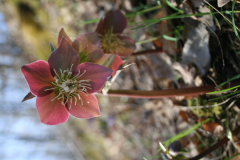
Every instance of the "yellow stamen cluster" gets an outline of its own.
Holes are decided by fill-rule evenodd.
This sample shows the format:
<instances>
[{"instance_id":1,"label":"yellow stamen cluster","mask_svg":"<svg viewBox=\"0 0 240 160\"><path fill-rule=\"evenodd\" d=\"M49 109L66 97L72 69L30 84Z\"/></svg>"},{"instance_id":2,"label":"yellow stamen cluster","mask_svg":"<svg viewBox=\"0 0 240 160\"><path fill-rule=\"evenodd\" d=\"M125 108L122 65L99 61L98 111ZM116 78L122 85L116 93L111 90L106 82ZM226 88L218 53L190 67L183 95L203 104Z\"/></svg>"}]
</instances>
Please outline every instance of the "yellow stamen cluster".
<instances>
[{"instance_id":1,"label":"yellow stamen cluster","mask_svg":"<svg viewBox=\"0 0 240 160\"><path fill-rule=\"evenodd\" d=\"M110 53L116 53L120 52L123 48L124 42L119 39L117 34L113 33L111 28L110 30L109 30L103 35L101 35L99 36L101 41L102 47L102 49L105 51L103 52Z\"/></svg>"}]
</instances>

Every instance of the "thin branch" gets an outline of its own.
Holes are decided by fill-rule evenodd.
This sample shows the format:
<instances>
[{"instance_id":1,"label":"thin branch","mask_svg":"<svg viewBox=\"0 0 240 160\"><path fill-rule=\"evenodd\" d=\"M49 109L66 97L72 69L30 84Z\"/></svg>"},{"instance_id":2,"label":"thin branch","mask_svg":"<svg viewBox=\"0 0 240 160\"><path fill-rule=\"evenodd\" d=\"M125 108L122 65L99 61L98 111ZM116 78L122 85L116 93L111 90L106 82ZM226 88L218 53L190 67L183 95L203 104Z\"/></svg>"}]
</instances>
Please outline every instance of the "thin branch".
<instances>
[{"instance_id":1,"label":"thin branch","mask_svg":"<svg viewBox=\"0 0 240 160\"><path fill-rule=\"evenodd\" d=\"M225 137L212 146L202 152L196 156L192 158L189 158L189 160L198 160L204 157L213 151L217 149L226 143L230 140L229 138L225 136ZM240 126L237 126L239 127L235 129L232 133L233 136L236 136L240 134Z\"/></svg>"},{"instance_id":2,"label":"thin branch","mask_svg":"<svg viewBox=\"0 0 240 160\"><path fill-rule=\"evenodd\" d=\"M230 140L228 137L225 137L218 142L212 146L202 152L198 155L194 157L189 159L190 160L198 160L204 157L213 151L220 147L226 143Z\"/></svg>"}]
</instances>

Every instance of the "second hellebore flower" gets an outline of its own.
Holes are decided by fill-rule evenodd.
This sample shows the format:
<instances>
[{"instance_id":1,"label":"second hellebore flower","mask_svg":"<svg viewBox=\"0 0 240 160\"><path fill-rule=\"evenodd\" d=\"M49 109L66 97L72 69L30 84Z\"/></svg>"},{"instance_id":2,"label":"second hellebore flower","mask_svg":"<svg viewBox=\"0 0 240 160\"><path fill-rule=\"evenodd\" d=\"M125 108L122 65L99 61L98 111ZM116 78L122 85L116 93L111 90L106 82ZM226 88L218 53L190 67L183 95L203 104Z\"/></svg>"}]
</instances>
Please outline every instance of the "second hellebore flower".
<instances>
[{"instance_id":1,"label":"second hellebore flower","mask_svg":"<svg viewBox=\"0 0 240 160\"><path fill-rule=\"evenodd\" d=\"M61 42L58 48L52 52L48 59L48 62L40 60L27 65L24 65L21 70L26 80L33 95L37 96L36 103L38 113L40 119L42 123L50 125L54 125L65 122L69 118L69 113L74 116L78 118L90 118L95 117L100 115L100 112L97 99L93 94L94 93L101 89L105 82L112 74L112 70L107 67L91 63L83 63L79 65L79 57L76 51L70 45L65 38L62 38Z\"/></svg>"},{"instance_id":2,"label":"second hellebore flower","mask_svg":"<svg viewBox=\"0 0 240 160\"><path fill-rule=\"evenodd\" d=\"M102 48L105 54L106 53L117 54L116 58L115 59L112 63L111 67L114 73L115 73L119 66L123 63L120 57L125 57L131 54L132 54L136 47L135 44L134 40L130 37L122 35L122 33L127 26L127 20L125 16L119 11L118 10L111 13L109 13L103 18L99 22L95 32L97 32L99 35L101 42Z\"/></svg>"}]
</instances>

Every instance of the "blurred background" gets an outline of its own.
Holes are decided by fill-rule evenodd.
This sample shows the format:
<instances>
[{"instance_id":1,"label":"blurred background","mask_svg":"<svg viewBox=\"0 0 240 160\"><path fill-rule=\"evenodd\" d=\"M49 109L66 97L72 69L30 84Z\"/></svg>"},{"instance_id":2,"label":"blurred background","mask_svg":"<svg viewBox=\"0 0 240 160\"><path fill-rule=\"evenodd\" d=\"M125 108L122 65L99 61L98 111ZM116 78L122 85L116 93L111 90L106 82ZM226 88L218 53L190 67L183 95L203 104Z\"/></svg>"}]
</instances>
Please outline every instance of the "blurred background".
<instances>
[{"instance_id":1,"label":"blurred background","mask_svg":"<svg viewBox=\"0 0 240 160\"><path fill-rule=\"evenodd\" d=\"M153 100L143 99L135 99L123 97L117 97L97 96L102 116L86 120L70 117L66 123L55 126L46 126L39 121L34 98L23 103L20 102L29 91L26 81L20 71L21 66L41 59L46 61L50 53L49 40L55 47L58 33L63 27L72 40L79 34L95 31L98 19L112 10L119 9L125 14L133 12L143 5L149 4L152 0L43 0L0 0L0 122L0 160L7 160L109 160L137 160L145 158L152 159L162 159L159 153L153 158L159 148L159 141L163 142L198 122L186 112L175 105L188 105L186 97L166 98ZM187 70L182 63L177 63L179 56L179 51L183 46L183 41L178 42L161 38L157 38L146 43L137 43L136 53L145 50L160 49L161 54L134 56L128 58L135 63L120 74L116 81L112 84L111 89L157 90L171 88L179 88L189 86L200 86L204 84L212 83L212 81L206 78L202 80L201 76L208 72L210 76L214 73L209 71L209 64L204 64L198 72L195 65L191 65ZM124 34L130 36L137 42L164 34L172 33L176 26L184 24L180 19L172 23L166 19L150 27L130 30L136 26L130 23ZM187 151L186 156L196 155L210 144L216 142L212 131L199 131L197 135L189 134L180 141ZM160 7L150 12L146 12L144 15L136 15L130 22L137 22L148 19L165 17L167 13L167 7ZM231 65L224 76L230 77L236 73ZM210 61L209 55L204 55L200 53L199 57L203 57L201 61ZM221 111L221 107L207 113L213 115ZM209 32L207 36L206 48L203 52L209 54L208 45ZM218 58L222 56L218 52L213 59L222 62ZM216 157L219 153L211 153L211 157ZM151 7L159 5L159 3L154 2ZM195 99L196 103L192 104L198 105L199 99ZM87 21L93 19L95 23ZM191 121L185 121L190 117ZM215 49L219 46L214 44ZM171 0L172 4L176 2ZM231 118L235 118L235 114Z\"/></svg>"}]
</instances>

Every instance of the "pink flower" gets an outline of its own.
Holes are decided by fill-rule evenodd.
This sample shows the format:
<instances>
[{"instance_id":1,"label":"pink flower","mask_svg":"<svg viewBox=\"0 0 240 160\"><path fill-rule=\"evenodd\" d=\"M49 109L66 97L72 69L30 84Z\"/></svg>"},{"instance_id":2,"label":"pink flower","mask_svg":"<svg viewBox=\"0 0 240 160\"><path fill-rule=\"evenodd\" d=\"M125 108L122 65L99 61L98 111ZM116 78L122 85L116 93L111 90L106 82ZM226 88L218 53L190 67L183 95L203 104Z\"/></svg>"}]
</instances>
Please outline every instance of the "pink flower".
<instances>
[{"instance_id":1,"label":"pink flower","mask_svg":"<svg viewBox=\"0 0 240 160\"><path fill-rule=\"evenodd\" d=\"M66 121L69 117L69 113L74 116L78 118L90 118L95 117L100 115L100 112L97 100L93 93L94 93L101 89L105 82L112 73L112 70L106 67L96 64L86 62L79 65L79 57L76 51L70 45L65 38L62 38L58 48L53 51L49 57L47 62L40 60L27 65L22 66L21 70L26 80L33 95L37 96L36 103L37 109L40 119L42 123L50 125L54 125L62 123Z\"/></svg>"},{"instance_id":2,"label":"pink flower","mask_svg":"<svg viewBox=\"0 0 240 160\"><path fill-rule=\"evenodd\" d=\"M116 71L123 62L119 56L124 57L128 56L128 55L132 54L136 47L135 44L134 40L130 37L122 35L122 33L127 26L127 20L123 14L119 11L116 11L109 13L103 18L99 22L95 32L97 32L99 35L101 42L102 48L105 54L106 53L117 54L117 55L115 59L112 63L112 67L113 73L114 75Z\"/></svg>"}]
</instances>

